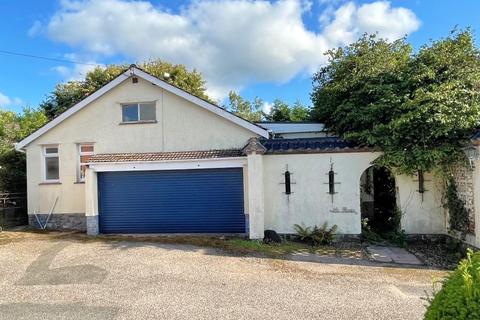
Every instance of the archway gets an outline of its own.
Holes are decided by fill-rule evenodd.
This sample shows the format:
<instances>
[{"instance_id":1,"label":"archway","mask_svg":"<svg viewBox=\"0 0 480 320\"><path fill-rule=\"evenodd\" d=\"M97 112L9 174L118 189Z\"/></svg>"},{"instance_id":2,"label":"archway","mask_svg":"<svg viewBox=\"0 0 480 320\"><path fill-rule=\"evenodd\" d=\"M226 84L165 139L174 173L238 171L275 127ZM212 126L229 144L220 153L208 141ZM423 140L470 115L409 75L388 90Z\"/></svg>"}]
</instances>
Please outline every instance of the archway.
<instances>
[{"instance_id":1,"label":"archway","mask_svg":"<svg viewBox=\"0 0 480 320\"><path fill-rule=\"evenodd\" d=\"M371 166L362 173L360 180L361 217L362 221L362 225L367 224L372 231L379 235L385 235L396 230L399 226L399 222L397 217L396 196L395 178L388 169L383 167Z\"/></svg>"}]
</instances>

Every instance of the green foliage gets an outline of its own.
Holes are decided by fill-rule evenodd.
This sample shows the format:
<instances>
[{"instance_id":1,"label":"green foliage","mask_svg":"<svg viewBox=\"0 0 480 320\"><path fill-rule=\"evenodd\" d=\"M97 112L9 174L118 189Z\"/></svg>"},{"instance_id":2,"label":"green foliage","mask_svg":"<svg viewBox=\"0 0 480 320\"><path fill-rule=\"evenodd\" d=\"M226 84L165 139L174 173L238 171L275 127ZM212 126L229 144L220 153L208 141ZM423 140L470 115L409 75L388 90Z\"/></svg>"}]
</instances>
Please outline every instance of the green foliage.
<instances>
[{"instance_id":1,"label":"green foliage","mask_svg":"<svg viewBox=\"0 0 480 320\"><path fill-rule=\"evenodd\" d=\"M271 110L267 116L266 114L266 118L270 121L275 121L279 122L286 121L290 121L290 116L291 110L288 104L279 99L275 99Z\"/></svg>"},{"instance_id":2,"label":"green foliage","mask_svg":"<svg viewBox=\"0 0 480 320\"><path fill-rule=\"evenodd\" d=\"M241 97L240 95L233 91L229 91L229 105L227 109L237 115L249 121L254 122L258 122L262 120L262 109L263 101L257 97L253 103Z\"/></svg>"},{"instance_id":3,"label":"green foliage","mask_svg":"<svg viewBox=\"0 0 480 320\"><path fill-rule=\"evenodd\" d=\"M480 252L473 253L470 249L466 259L462 260L456 270L444 281L442 289L432 299L425 315L425 320L447 320L480 319Z\"/></svg>"},{"instance_id":4,"label":"green foliage","mask_svg":"<svg viewBox=\"0 0 480 320\"><path fill-rule=\"evenodd\" d=\"M364 240L368 242L378 242L382 240L382 237L375 232L371 227L369 224L369 218L365 218L361 220L361 228L363 241Z\"/></svg>"},{"instance_id":5,"label":"green foliage","mask_svg":"<svg viewBox=\"0 0 480 320\"><path fill-rule=\"evenodd\" d=\"M237 93L233 91L230 91L229 96L229 103L226 109L243 118L252 122L268 121L287 122L296 122L309 120L310 115L310 111L309 107L305 106L299 101L295 102L292 107L280 99L275 99L272 108L269 113L265 113L263 110L264 101L258 97L252 102L243 98Z\"/></svg>"},{"instance_id":6,"label":"green foliage","mask_svg":"<svg viewBox=\"0 0 480 320\"><path fill-rule=\"evenodd\" d=\"M289 121L293 122L297 122L310 120L310 107L303 105L300 101L296 101L291 108L290 113Z\"/></svg>"},{"instance_id":7,"label":"green foliage","mask_svg":"<svg viewBox=\"0 0 480 320\"><path fill-rule=\"evenodd\" d=\"M85 79L80 81L71 81L57 85L54 90L40 106L43 110L49 119L54 118L72 106L97 90L115 78L129 67L128 65L110 65L106 67L98 67L87 73ZM139 64L139 67L149 73L201 98L209 100L206 94L205 83L201 74L195 70L190 71L183 65L173 64L159 60L154 60Z\"/></svg>"},{"instance_id":8,"label":"green foliage","mask_svg":"<svg viewBox=\"0 0 480 320\"><path fill-rule=\"evenodd\" d=\"M403 248L407 247L407 236L404 230L398 230L400 231L395 231L390 233L387 235L387 239L393 244L399 247Z\"/></svg>"},{"instance_id":9,"label":"green foliage","mask_svg":"<svg viewBox=\"0 0 480 320\"><path fill-rule=\"evenodd\" d=\"M16 152L14 148L14 143L18 142L46 123L47 119L43 111L25 108L21 114L10 111L0 110L0 191L19 192L25 192L26 188L26 179L25 154Z\"/></svg>"},{"instance_id":10,"label":"green foliage","mask_svg":"<svg viewBox=\"0 0 480 320\"><path fill-rule=\"evenodd\" d=\"M449 224L451 229L460 232L464 237L468 231L469 225L469 210L465 206L464 202L458 197L458 195L454 179L450 178L447 184L446 197L446 207L448 208L449 216Z\"/></svg>"},{"instance_id":11,"label":"green foliage","mask_svg":"<svg viewBox=\"0 0 480 320\"><path fill-rule=\"evenodd\" d=\"M291 106L279 99L275 99L271 111L267 114L265 114L265 118L269 121L275 121L280 122L285 121L296 122L305 121L309 119L310 115L310 109L299 101L297 101Z\"/></svg>"},{"instance_id":12,"label":"green foliage","mask_svg":"<svg viewBox=\"0 0 480 320\"><path fill-rule=\"evenodd\" d=\"M346 138L360 143L377 147L383 151L383 155L377 159L375 163L394 169L400 173L412 174L419 170L427 172L453 164L464 157L461 151L462 140L468 137L477 125L480 115L480 55L470 30L454 32L448 37L424 46L416 53L412 53L412 48L403 38L391 43L372 35L366 35L356 42L347 47L329 51L329 63L315 74L312 98L314 106L313 117L317 120L324 123L328 129Z\"/></svg>"},{"instance_id":13,"label":"green foliage","mask_svg":"<svg viewBox=\"0 0 480 320\"><path fill-rule=\"evenodd\" d=\"M323 245L327 244L331 244L334 238L334 236L337 230L337 225L333 225L332 227L328 228L328 224L326 221L320 228L316 225L313 227L308 227L301 225L295 224L294 227L297 236L300 241L305 242L313 246Z\"/></svg>"}]
</instances>

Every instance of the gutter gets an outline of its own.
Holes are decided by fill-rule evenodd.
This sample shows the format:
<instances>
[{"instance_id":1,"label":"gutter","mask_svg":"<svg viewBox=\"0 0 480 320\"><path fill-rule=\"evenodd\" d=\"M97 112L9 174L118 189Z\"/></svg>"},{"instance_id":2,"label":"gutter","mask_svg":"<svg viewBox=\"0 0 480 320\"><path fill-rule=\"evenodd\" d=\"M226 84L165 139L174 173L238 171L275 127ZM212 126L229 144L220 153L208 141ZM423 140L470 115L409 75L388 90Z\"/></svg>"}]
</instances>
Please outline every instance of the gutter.
<instances>
[{"instance_id":1,"label":"gutter","mask_svg":"<svg viewBox=\"0 0 480 320\"><path fill-rule=\"evenodd\" d=\"M17 145L18 147L18 143L15 143L13 144L16 151L20 152L25 154L26 153L24 149L22 148L18 148Z\"/></svg>"}]
</instances>

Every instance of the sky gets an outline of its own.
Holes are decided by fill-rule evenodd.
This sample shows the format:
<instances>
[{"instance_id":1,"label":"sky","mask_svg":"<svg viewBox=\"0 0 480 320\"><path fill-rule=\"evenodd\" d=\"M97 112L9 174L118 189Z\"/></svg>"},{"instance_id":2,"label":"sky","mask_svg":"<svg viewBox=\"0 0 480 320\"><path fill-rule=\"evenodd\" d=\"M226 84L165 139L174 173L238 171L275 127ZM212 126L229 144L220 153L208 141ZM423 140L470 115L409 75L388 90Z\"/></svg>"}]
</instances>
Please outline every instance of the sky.
<instances>
[{"instance_id":1,"label":"sky","mask_svg":"<svg viewBox=\"0 0 480 320\"><path fill-rule=\"evenodd\" d=\"M184 64L201 72L207 81L207 93L222 105L230 90L235 90L248 99L261 98L267 111L274 99L278 98L290 103L298 101L310 106L311 78L313 73L326 63L325 50L350 44L364 33L378 32L380 36L392 40L405 36L415 49L432 40L447 36L452 29L470 27L475 31L480 30L480 0L405 0L401 1L325 0L258 1L248 0L165 1L95 0L0 0L0 69L4 72L0 79L0 108L20 112L24 106L37 107L59 83L71 80L79 80L96 65L116 63L135 63L158 58L174 63ZM66 61L54 61L4 53L5 51Z\"/></svg>"}]
</instances>

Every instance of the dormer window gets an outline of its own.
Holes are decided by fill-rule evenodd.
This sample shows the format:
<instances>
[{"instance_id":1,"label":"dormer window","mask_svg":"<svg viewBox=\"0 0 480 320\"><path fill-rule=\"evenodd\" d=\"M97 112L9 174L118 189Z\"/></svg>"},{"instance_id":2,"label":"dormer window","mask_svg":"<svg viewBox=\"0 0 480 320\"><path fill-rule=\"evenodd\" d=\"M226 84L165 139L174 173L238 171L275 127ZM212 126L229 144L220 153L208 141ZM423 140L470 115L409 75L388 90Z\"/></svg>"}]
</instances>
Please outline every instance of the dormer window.
<instances>
[{"instance_id":1,"label":"dormer window","mask_svg":"<svg viewBox=\"0 0 480 320\"><path fill-rule=\"evenodd\" d=\"M122 123L147 123L156 122L156 111L155 102L149 102L145 103L136 103L122 104Z\"/></svg>"}]
</instances>

